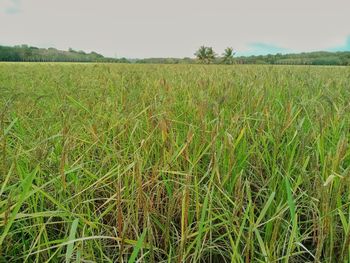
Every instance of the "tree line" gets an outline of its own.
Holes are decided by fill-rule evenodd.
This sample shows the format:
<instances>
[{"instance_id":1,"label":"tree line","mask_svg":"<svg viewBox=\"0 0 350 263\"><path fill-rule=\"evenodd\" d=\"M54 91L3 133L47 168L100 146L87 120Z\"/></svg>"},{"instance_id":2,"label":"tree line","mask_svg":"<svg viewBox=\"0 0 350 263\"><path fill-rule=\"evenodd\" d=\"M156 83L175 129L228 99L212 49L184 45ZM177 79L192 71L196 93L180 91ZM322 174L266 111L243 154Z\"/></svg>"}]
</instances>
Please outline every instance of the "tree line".
<instances>
[{"instance_id":1,"label":"tree line","mask_svg":"<svg viewBox=\"0 0 350 263\"><path fill-rule=\"evenodd\" d=\"M19 45L14 47L4 46L0 46L0 61L29 62L120 62L129 62L125 58L119 59L111 58L107 58L102 55L95 52L86 53L83 51L76 51L71 48L67 51L64 51L53 48L39 48L26 45Z\"/></svg>"},{"instance_id":2,"label":"tree line","mask_svg":"<svg viewBox=\"0 0 350 263\"><path fill-rule=\"evenodd\" d=\"M350 52L347 51L343 52L327 52L323 51L293 54L283 54L279 53L274 55L270 54L268 55L250 56L246 56L234 57L235 53L232 47L229 47L225 49L221 56L218 56L212 47L201 46L194 54L196 56L197 62L201 63L210 64L274 64L297 65L350 65Z\"/></svg>"},{"instance_id":3,"label":"tree line","mask_svg":"<svg viewBox=\"0 0 350 263\"><path fill-rule=\"evenodd\" d=\"M202 46L198 48L194 54L196 58L191 58L187 57L183 58L151 58L135 60L132 62L139 63L148 63L171 64L193 64L197 63L206 64L257 64L294 65L323 65L346 66L350 65L350 51L329 52L325 51L308 52L289 54L280 54L282 53L264 55L250 56L237 56L232 47L229 47L225 49L221 56L216 53L212 47Z\"/></svg>"},{"instance_id":4,"label":"tree line","mask_svg":"<svg viewBox=\"0 0 350 263\"><path fill-rule=\"evenodd\" d=\"M334 52L328 52L324 51L290 54L275 54L252 56L237 56L232 47L227 47L220 56L217 54L212 47L204 46L199 47L194 54L196 58L157 58L137 59L115 58L108 58L95 52L87 53L83 51L78 51L71 49L64 51L53 48L39 48L26 45L13 46L15 47L0 46L0 61L9 61L48 62L100 62L123 63L141 63L168 64L194 64L198 63L207 64L225 64L229 65L236 64L260 64L305 65L350 65L350 51Z\"/></svg>"},{"instance_id":5,"label":"tree line","mask_svg":"<svg viewBox=\"0 0 350 263\"><path fill-rule=\"evenodd\" d=\"M323 65L346 66L350 66L350 51L329 52L325 51L318 51L316 52L309 52L290 54L281 54L279 53L274 55L252 56L246 57L242 56L236 58L237 63L242 64L266 64L289 65Z\"/></svg>"}]
</instances>

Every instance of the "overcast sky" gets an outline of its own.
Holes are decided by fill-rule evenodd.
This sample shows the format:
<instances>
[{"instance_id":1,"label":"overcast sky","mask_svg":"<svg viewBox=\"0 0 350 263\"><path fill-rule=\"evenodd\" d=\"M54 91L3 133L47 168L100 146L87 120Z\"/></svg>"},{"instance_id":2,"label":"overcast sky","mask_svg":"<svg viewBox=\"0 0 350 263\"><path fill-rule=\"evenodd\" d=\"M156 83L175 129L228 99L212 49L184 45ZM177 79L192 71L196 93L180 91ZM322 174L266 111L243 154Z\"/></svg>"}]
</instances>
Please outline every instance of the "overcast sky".
<instances>
[{"instance_id":1,"label":"overcast sky","mask_svg":"<svg viewBox=\"0 0 350 263\"><path fill-rule=\"evenodd\" d=\"M156 57L192 57L195 50L202 45L210 45L220 55L226 46L231 46L240 54L255 54L278 53L323 50L350 50L350 0L184 0L42 0L0 0L0 44L4 45L27 44L40 47L53 47L66 50L70 47L78 50L96 51L105 55L131 58Z\"/></svg>"}]
</instances>

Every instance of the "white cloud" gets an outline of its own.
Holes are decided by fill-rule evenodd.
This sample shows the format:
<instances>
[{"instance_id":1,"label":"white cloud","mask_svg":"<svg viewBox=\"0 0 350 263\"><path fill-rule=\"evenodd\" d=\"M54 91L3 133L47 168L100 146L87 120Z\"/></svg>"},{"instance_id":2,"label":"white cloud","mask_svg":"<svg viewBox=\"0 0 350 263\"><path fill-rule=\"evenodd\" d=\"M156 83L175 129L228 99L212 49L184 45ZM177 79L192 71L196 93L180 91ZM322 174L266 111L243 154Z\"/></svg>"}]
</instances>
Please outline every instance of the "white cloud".
<instances>
[{"instance_id":1,"label":"white cloud","mask_svg":"<svg viewBox=\"0 0 350 263\"><path fill-rule=\"evenodd\" d=\"M326 49L342 45L350 32L348 26L350 22L350 0L293 0L267 0L263 1L253 0L218 0L214 1L202 0L179 0L175 1L167 0L76 0L72 1L64 0L21 0L20 11L14 14L5 14L0 12L0 25L1 44L18 44L25 43L42 46L53 46L64 49L71 47L88 51L93 50L111 56L143 57L160 56L191 56L196 48L202 44L211 45L220 53L226 46L231 46L240 51L245 52L251 49L250 43L268 43L284 49L296 51L305 51ZM12 8L13 2L9 0L0 0L0 10Z\"/></svg>"}]
</instances>

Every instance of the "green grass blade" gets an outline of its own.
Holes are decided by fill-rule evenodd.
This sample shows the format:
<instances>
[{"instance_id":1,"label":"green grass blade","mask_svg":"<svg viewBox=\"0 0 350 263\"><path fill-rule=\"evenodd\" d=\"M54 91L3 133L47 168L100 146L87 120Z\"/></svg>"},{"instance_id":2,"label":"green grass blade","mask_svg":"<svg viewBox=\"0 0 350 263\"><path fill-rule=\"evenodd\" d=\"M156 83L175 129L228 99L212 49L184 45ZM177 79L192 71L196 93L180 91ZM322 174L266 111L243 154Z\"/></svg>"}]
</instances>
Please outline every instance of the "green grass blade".
<instances>
[{"instance_id":1,"label":"green grass blade","mask_svg":"<svg viewBox=\"0 0 350 263\"><path fill-rule=\"evenodd\" d=\"M76 234L79 221L79 219L75 219L72 224L71 227L68 239L68 241L71 241L75 239L76 238ZM67 245L66 256L66 262L69 263L71 260L73 253L74 247L74 243L70 243Z\"/></svg>"},{"instance_id":2,"label":"green grass blade","mask_svg":"<svg viewBox=\"0 0 350 263\"><path fill-rule=\"evenodd\" d=\"M22 191L19 196L19 198L11 214L7 223L4 228L2 235L0 237L0 246L1 246L11 227L15 220L16 216L20 209L26 198L26 196L30 189L32 185L33 180L38 170L38 168L26 175L22 175L24 176L23 182L22 180L21 187Z\"/></svg>"},{"instance_id":3,"label":"green grass blade","mask_svg":"<svg viewBox=\"0 0 350 263\"><path fill-rule=\"evenodd\" d=\"M128 261L128 263L132 263L136 262L137 257L140 250L141 249L143 248L143 242L147 232L145 228L143 232L137 241L136 245L135 245L132 253Z\"/></svg>"}]
</instances>

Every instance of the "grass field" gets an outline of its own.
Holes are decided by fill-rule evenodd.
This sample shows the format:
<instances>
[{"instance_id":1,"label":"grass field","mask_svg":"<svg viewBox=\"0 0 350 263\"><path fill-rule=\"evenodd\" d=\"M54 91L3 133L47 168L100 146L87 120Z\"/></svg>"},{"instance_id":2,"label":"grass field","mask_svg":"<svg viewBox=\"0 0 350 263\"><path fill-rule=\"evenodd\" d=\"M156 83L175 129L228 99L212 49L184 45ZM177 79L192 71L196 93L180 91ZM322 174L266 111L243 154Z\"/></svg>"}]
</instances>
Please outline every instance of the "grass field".
<instances>
[{"instance_id":1,"label":"grass field","mask_svg":"<svg viewBox=\"0 0 350 263\"><path fill-rule=\"evenodd\" d=\"M350 148L350 67L154 65L76 64L59 64L1 63L0 68L0 262L137 262L286 262L350 262Z\"/></svg>"}]
</instances>

